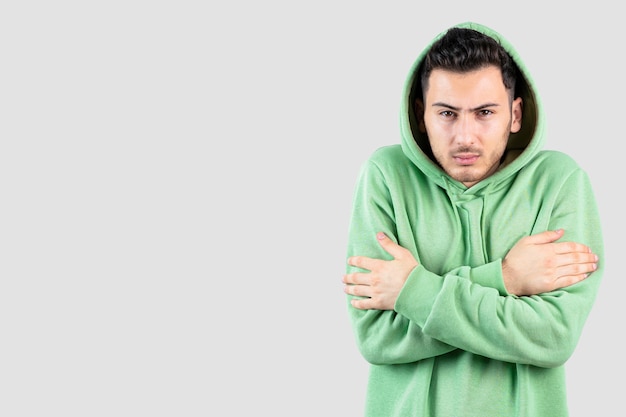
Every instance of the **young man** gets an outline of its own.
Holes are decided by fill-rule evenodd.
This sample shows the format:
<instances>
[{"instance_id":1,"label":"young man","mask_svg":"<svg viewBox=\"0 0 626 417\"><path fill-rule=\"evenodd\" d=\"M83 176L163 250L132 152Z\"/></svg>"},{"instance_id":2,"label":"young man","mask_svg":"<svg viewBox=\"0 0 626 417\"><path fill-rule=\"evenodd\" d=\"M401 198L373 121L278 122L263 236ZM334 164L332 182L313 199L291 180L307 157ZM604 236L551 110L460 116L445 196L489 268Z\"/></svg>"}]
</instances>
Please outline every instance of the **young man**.
<instances>
[{"instance_id":1,"label":"young man","mask_svg":"<svg viewBox=\"0 0 626 417\"><path fill-rule=\"evenodd\" d=\"M356 187L349 236L347 273L342 277L358 349L371 365L365 415L373 417L409 416L458 417L560 417L568 415L564 365L575 349L598 290L603 268L598 259L604 255L600 221L589 178L571 158L560 152L542 150L545 120L541 103L531 76L513 47L498 33L477 23L464 23L439 35L418 57L406 81L401 110L401 143L376 150L363 167Z\"/></svg>"}]
</instances>

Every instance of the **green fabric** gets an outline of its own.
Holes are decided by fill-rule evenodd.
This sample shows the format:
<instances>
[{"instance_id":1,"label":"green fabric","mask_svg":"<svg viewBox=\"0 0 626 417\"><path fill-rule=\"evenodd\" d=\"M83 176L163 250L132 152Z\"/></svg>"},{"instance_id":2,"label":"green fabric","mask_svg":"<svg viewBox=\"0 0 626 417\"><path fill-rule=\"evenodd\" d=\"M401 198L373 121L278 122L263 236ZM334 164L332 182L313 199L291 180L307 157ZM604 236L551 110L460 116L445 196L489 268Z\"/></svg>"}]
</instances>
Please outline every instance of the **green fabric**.
<instances>
[{"instance_id":1,"label":"green fabric","mask_svg":"<svg viewBox=\"0 0 626 417\"><path fill-rule=\"evenodd\" d=\"M509 140L507 163L495 174L468 189L445 174L422 150L425 138L419 136L411 108L416 89L414 76L427 48L417 59L406 82L401 109L401 143L377 149L362 168L355 191L347 254L391 259L376 240L376 233L381 230L414 254L420 264L410 275L397 300L394 311L357 310L348 303L348 310L358 348L371 367L367 391L366 416L375 417L409 416L462 417L559 417L568 415L564 365L574 351L597 294L603 270L603 245L599 215L589 178L577 163L563 153L541 149L544 141L544 114L530 74L513 47L493 30L474 23L460 24L497 37L517 63L524 77L524 127ZM590 246L600 257L599 268L588 279L569 287L535 296L519 297L507 294L503 283L501 260L521 237L559 228L566 230L562 241L576 241ZM348 266L347 273L357 269Z\"/></svg>"}]
</instances>

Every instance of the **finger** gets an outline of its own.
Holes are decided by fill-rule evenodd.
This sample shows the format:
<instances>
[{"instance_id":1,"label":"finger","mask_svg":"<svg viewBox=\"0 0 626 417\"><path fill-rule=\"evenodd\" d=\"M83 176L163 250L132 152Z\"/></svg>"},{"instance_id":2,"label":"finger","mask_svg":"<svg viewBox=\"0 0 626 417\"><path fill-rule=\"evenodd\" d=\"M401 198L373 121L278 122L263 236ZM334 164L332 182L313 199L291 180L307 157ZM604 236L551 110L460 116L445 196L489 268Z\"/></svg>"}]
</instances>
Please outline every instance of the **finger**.
<instances>
[{"instance_id":1,"label":"finger","mask_svg":"<svg viewBox=\"0 0 626 417\"><path fill-rule=\"evenodd\" d=\"M378 304L375 299L369 298L355 298L351 300L351 302L352 306L358 309L364 310L369 309L376 309L378 308Z\"/></svg>"},{"instance_id":2,"label":"finger","mask_svg":"<svg viewBox=\"0 0 626 417\"><path fill-rule=\"evenodd\" d=\"M551 230L546 231L536 234L528 236L527 239L528 243L535 244L542 244L554 242L563 236L565 230L561 229Z\"/></svg>"},{"instance_id":3,"label":"finger","mask_svg":"<svg viewBox=\"0 0 626 417\"><path fill-rule=\"evenodd\" d=\"M588 262L586 263L573 263L559 267L556 271L557 276L562 277L573 275L579 275L588 274L595 271L597 268L597 263L593 262Z\"/></svg>"},{"instance_id":4,"label":"finger","mask_svg":"<svg viewBox=\"0 0 626 417\"><path fill-rule=\"evenodd\" d=\"M597 264L598 260L598 256L596 254L589 252L569 252L567 253L559 254L558 257L556 266L563 266L575 264Z\"/></svg>"},{"instance_id":5,"label":"finger","mask_svg":"<svg viewBox=\"0 0 626 417\"><path fill-rule=\"evenodd\" d=\"M573 285L582 281L587 278L590 274L586 273L585 274L571 275L564 276L559 278L555 281L555 289L567 287Z\"/></svg>"},{"instance_id":6,"label":"finger","mask_svg":"<svg viewBox=\"0 0 626 417\"><path fill-rule=\"evenodd\" d=\"M382 232L378 232L376 236L382 248L391 255L392 255L394 259L402 257L405 253L406 249L399 245L389 238L386 234Z\"/></svg>"},{"instance_id":7,"label":"finger","mask_svg":"<svg viewBox=\"0 0 626 417\"><path fill-rule=\"evenodd\" d=\"M361 291L361 285L357 285L347 284L348 285L344 285L343 290L346 294L354 295L355 296L359 296Z\"/></svg>"},{"instance_id":8,"label":"finger","mask_svg":"<svg viewBox=\"0 0 626 417\"><path fill-rule=\"evenodd\" d=\"M591 249L586 245L580 243L574 242L562 242L555 244L555 251L557 254L576 253L592 253Z\"/></svg>"},{"instance_id":9,"label":"finger","mask_svg":"<svg viewBox=\"0 0 626 417\"><path fill-rule=\"evenodd\" d=\"M355 298L350 301L352 306L355 308L360 309L367 309L367 299L361 299Z\"/></svg>"},{"instance_id":10,"label":"finger","mask_svg":"<svg viewBox=\"0 0 626 417\"><path fill-rule=\"evenodd\" d=\"M363 285L345 285L344 288L344 292L347 294L359 297L370 297L371 295L371 287Z\"/></svg>"},{"instance_id":11,"label":"finger","mask_svg":"<svg viewBox=\"0 0 626 417\"><path fill-rule=\"evenodd\" d=\"M344 284L359 285L370 285L371 278L370 277L370 273L360 273L355 273L344 274L342 281Z\"/></svg>"},{"instance_id":12,"label":"finger","mask_svg":"<svg viewBox=\"0 0 626 417\"><path fill-rule=\"evenodd\" d=\"M349 265L370 271L373 270L380 261L380 260L363 256L353 256L348 258L348 263Z\"/></svg>"}]
</instances>

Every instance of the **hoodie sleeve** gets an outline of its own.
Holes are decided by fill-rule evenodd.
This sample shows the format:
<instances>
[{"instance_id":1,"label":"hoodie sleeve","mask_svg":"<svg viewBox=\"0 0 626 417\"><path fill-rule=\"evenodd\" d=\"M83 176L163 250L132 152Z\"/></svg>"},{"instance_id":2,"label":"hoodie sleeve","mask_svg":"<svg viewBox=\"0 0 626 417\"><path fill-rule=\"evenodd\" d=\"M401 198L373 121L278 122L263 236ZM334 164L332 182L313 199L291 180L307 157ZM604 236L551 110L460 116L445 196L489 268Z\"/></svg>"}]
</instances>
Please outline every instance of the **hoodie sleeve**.
<instances>
[{"instance_id":1,"label":"hoodie sleeve","mask_svg":"<svg viewBox=\"0 0 626 417\"><path fill-rule=\"evenodd\" d=\"M452 345L443 342L423 331L421 326L397 311L361 310L351 307L350 300L355 297L348 295L348 310L358 348L365 359L372 364L391 364L408 363L447 353L455 349ZM362 168L356 187L350 224L347 256L360 255L380 259L391 259L389 254L382 249L376 237L377 231L383 231L393 239L397 235L393 209L388 189L376 165L370 162ZM347 265L347 272L357 272L358 268ZM407 298L413 297L407 293Z\"/></svg>"},{"instance_id":2,"label":"hoodie sleeve","mask_svg":"<svg viewBox=\"0 0 626 417\"><path fill-rule=\"evenodd\" d=\"M551 200L545 203L551 207L545 230L562 228L566 231L562 241L574 241L586 244L599 256L598 269L586 279L574 285L550 292L532 296L518 297L501 293L500 289L479 284L497 281L501 274L497 267L499 260L477 268L460 268L449 274L441 276L429 272L422 266L418 266L409 277L396 302L395 310L421 329L424 334L455 347L497 360L546 367L560 366L567 361L575 349L597 294L604 268L603 245L599 216L590 182L586 174L581 169L574 169L563 182L559 190Z\"/></svg>"}]
</instances>

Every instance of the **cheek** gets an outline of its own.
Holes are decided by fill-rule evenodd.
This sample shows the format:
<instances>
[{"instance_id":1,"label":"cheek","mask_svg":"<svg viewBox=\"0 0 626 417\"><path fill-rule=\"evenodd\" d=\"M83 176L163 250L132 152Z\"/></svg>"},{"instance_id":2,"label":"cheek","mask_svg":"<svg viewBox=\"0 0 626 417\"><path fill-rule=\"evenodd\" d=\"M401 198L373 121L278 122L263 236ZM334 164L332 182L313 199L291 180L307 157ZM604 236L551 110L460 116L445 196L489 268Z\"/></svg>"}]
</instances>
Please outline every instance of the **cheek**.
<instances>
[{"instance_id":1,"label":"cheek","mask_svg":"<svg viewBox=\"0 0 626 417\"><path fill-rule=\"evenodd\" d=\"M450 126L443 123L438 123L432 120L425 119L425 129L429 137L437 141L442 141L450 136Z\"/></svg>"},{"instance_id":2,"label":"cheek","mask_svg":"<svg viewBox=\"0 0 626 417\"><path fill-rule=\"evenodd\" d=\"M437 158L438 159L440 159L445 156L448 152L449 148L448 144L444 142L441 140L434 139L429 136L429 141L432 152Z\"/></svg>"},{"instance_id":3,"label":"cheek","mask_svg":"<svg viewBox=\"0 0 626 417\"><path fill-rule=\"evenodd\" d=\"M488 144L488 148L487 152L491 154L490 159L494 161L499 160L505 152L507 147L508 139L508 135L495 139Z\"/></svg>"},{"instance_id":4,"label":"cheek","mask_svg":"<svg viewBox=\"0 0 626 417\"><path fill-rule=\"evenodd\" d=\"M489 139L495 147L498 147L498 143L502 141L506 142L510 134L511 126L510 121L502 121L502 122L486 124L482 132L482 136Z\"/></svg>"}]
</instances>

